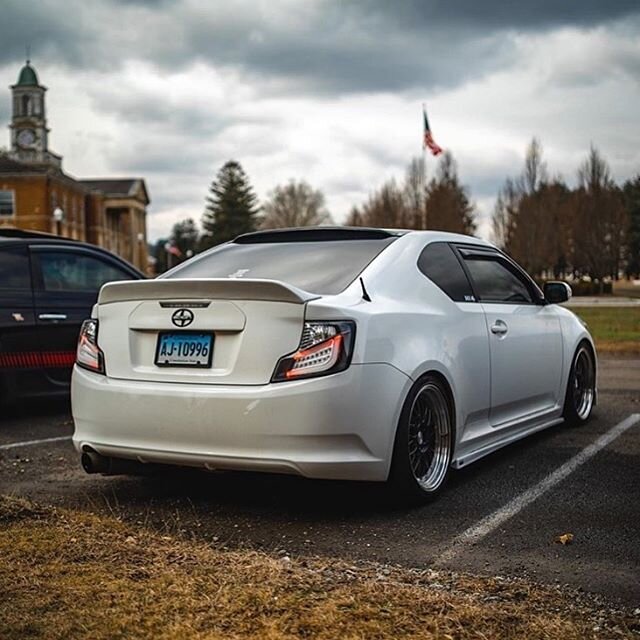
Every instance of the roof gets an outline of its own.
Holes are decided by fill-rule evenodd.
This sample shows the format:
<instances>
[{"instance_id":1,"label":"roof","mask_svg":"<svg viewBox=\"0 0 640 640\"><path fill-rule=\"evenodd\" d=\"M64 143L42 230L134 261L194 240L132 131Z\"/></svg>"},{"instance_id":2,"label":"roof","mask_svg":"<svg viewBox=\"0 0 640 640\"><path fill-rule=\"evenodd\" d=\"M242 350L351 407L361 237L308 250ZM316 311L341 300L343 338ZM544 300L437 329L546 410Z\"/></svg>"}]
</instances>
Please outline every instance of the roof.
<instances>
[{"instance_id":1,"label":"roof","mask_svg":"<svg viewBox=\"0 0 640 640\"><path fill-rule=\"evenodd\" d=\"M21 69L18 80L16 86L38 86L39 84L37 75L35 69L30 65L30 61L27 60L25 66Z\"/></svg>"},{"instance_id":2,"label":"roof","mask_svg":"<svg viewBox=\"0 0 640 640\"><path fill-rule=\"evenodd\" d=\"M149 203L149 198L143 178L118 178L114 179L83 179L78 181L90 190L103 192L106 196L113 197L136 197L140 188L142 189L144 199Z\"/></svg>"},{"instance_id":3,"label":"roof","mask_svg":"<svg viewBox=\"0 0 640 640\"><path fill-rule=\"evenodd\" d=\"M31 174L48 174L56 178L70 181L87 191L99 191L112 198L137 198L142 191L142 200L148 205L150 201L146 187L145 182L142 178L112 179L86 179L79 180L51 166L30 164L14 160L8 155L0 153L0 175Z\"/></svg>"},{"instance_id":4,"label":"roof","mask_svg":"<svg viewBox=\"0 0 640 640\"><path fill-rule=\"evenodd\" d=\"M19 162L12 159L6 155L0 154L0 173L6 173L10 174L19 173L46 173L47 169L41 166L35 166Z\"/></svg>"}]
</instances>

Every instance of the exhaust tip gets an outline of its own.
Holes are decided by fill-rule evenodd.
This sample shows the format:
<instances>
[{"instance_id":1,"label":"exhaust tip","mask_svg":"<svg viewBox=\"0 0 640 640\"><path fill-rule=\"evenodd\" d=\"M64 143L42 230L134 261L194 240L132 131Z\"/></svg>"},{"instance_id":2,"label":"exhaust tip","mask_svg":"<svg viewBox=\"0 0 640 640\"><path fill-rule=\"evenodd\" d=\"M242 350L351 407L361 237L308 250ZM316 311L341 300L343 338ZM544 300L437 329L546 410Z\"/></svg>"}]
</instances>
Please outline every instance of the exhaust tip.
<instances>
[{"instance_id":1,"label":"exhaust tip","mask_svg":"<svg viewBox=\"0 0 640 640\"><path fill-rule=\"evenodd\" d=\"M82 467L86 473L91 474L100 473L106 471L108 466L108 459L100 455L94 451L84 451L81 455L81 463Z\"/></svg>"}]
</instances>

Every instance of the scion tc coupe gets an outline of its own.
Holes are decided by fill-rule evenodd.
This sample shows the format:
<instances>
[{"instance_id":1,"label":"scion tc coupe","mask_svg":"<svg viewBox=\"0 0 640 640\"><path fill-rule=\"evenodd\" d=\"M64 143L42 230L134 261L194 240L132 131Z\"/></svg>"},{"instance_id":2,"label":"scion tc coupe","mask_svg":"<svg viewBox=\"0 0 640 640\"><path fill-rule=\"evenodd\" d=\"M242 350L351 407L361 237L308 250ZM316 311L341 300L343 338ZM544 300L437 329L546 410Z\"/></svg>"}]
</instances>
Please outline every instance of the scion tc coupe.
<instances>
[{"instance_id":1,"label":"scion tc coupe","mask_svg":"<svg viewBox=\"0 0 640 640\"><path fill-rule=\"evenodd\" d=\"M439 493L451 468L461 468L520 438L564 421L577 425L588 420L596 400L596 354L590 332L572 312L556 304L568 299L572 290L563 282L546 283L544 293L518 265L491 244L475 238L433 231L408 231L355 228L308 228L250 233L199 255L154 280L106 284L80 335L72 385L75 446L87 472L122 473L154 462L218 470L230 469L292 473L314 478L387 481L404 494L427 499Z\"/></svg>"}]
</instances>

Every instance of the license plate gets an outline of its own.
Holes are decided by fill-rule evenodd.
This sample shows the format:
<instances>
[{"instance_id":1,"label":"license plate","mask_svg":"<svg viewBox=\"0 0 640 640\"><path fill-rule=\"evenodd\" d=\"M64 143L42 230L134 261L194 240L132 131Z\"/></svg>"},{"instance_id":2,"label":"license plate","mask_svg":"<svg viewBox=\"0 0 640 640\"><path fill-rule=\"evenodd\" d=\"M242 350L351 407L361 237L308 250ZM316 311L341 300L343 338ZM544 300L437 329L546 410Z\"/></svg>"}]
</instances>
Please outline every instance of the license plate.
<instances>
[{"instance_id":1,"label":"license plate","mask_svg":"<svg viewBox=\"0 0 640 640\"><path fill-rule=\"evenodd\" d=\"M211 367L213 346L213 335L209 333L185 332L161 332L158 337L155 361L156 366L173 367L200 367L204 368Z\"/></svg>"}]
</instances>

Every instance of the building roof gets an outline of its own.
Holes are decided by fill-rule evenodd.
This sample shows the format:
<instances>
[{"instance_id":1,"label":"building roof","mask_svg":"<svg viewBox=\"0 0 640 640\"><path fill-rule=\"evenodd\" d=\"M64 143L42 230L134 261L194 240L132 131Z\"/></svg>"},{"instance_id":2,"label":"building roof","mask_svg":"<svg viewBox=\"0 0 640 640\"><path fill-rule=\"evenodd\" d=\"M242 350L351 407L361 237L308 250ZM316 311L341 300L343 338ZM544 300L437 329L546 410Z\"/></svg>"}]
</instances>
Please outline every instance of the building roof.
<instances>
[{"instance_id":1,"label":"building roof","mask_svg":"<svg viewBox=\"0 0 640 640\"><path fill-rule=\"evenodd\" d=\"M149 199L144 180L141 178L116 178L114 179L86 179L78 180L81 184L91 190L103 192L107 197L116 197L125 198L138 196L139 191L141 190L145 201L148 205Z\"/></svg>"},{"instance_id":2,"label":"building roof","mask_svg":"<svg viewBox=\"0 0 640 640\"><path fill-rule=\"evenodd\" d=\"M21 69L18 80L16 86L38 86L39 84L37 75L35 69L30 65L30 61L28 59L24 67Z\"/></svg>"},{"instance_id":3,"label":"building roof","mask_svg":"<svg viewBox=\"0 0 640 640\"><path fill-rule=\"evenodd\" d=\"M105 194L114 195L125 197L132 195L135 191L137 179L82 179L81 182L90 189L104 192Z\"/></svg>"},{"instance_id":4,"label":"building roof","mask_svg":"<svg viewBox=\"0 0 640 640\"><path fill-rule=\"evenodd\" d=\"M136 198L148 205L150 201L144 180L140 178L96 179L80 180L66 174L60 170L47 165L39 165L21 162L14 160L8 155L0 153L0 176L5 175L35 174L46 175L71 183L86 191L99 191L109 198Z\"/></svg>"},{"instance_id":5,"label":"building roof","mask_svg":"<svg viewBox=\"0 0 640 640\"><path fill-rule=\"evenodd\" d=\"M12 159L7 155L0 154L0 174L31 173L47 173L47 168L40 166L36 166L19 162Z\"/></svg>"}]
</instances>

